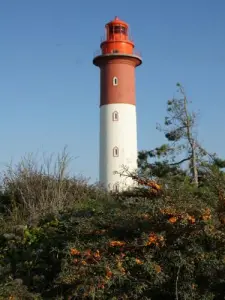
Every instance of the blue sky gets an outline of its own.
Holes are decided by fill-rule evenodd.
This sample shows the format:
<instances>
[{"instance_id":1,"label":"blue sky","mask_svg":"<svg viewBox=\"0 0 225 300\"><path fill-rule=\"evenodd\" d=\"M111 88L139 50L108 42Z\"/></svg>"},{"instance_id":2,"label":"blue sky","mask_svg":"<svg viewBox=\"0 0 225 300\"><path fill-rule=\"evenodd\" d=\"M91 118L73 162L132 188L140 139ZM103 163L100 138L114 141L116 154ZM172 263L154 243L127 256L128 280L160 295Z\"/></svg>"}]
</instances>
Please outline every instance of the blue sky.
<instances>
[{"instance_id":1,"label":"blue sky","mask_svg":"<svg viewBox=\"0 0 225 300\"><path fill-rule=\"evenodd\" d=\"M67 145L70 156L78 157L72 161L71 170L76 174L81 174L95 181L98 177L99 125L99 69L92 65L93 54L99 49L100 39L104 32L104 25L116 15L129 23L137 50L141 51L143 58L143 65L137 69L137 88L138 146L140 150L153 148L164 142L163 134L156 130L156 122L163 122L166 111L166 101L174 95L177 80L185 86L189 98L193 103L193 108L200 111L199 126L199 140L207 149L225 157L225 141L222 133L225 127L225 94L224 90L225 76L225 2L221 0L169 0L130 1L76 0L40 0L36 1L24 0L6 0L0 2L0 101L1 105L0 134L1 138L0 161L1 168L11 160L15 162L27 152L37 152L58 153Z\"/></svg>"}]
</instances>

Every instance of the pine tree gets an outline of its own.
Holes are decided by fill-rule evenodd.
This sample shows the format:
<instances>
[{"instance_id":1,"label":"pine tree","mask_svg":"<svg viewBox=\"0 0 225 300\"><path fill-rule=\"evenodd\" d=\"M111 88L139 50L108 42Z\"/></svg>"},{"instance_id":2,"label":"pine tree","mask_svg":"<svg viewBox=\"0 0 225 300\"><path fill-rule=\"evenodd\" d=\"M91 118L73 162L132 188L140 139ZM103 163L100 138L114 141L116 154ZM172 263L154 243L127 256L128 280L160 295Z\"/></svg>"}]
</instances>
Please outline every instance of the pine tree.
<instances>
[{"instance_id":1,"label":"pine tree","mask_svg":"<svg viewBox=\"0 0 225 300\"><path fill-rule=\"evenodd\" d=\"M189 112L189 103L183 86L179 83L177 83L179 97L168 101L167 104L167 116L165 117L164 128L157 124L157 129L164 133L168 143L150 151L143 151L139 152L138 161L140 169L145 172L150 168L154 175L162 177L166 175L187 175L186 171L181 166L186 162L188 162L188 170L194 183L198 185L198 157L206 155L206 154L198 144L195 134L196 124L196 114L193 112ZM157 161L149 166L148 159L155 158ZM182 157L178 160L176 157Z\"/></svg>"}]
</instances>

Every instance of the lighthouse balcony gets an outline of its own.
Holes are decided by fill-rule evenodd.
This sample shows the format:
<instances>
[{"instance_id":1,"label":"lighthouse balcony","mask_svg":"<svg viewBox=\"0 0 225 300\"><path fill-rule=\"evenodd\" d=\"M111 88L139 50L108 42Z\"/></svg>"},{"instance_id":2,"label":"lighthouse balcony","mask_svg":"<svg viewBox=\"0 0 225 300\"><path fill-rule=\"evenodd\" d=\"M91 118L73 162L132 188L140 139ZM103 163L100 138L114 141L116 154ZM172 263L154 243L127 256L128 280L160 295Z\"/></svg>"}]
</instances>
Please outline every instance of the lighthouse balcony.
<instances>
[{"instance_id":1,"label":"lighthouse balcony","mask_svg":"<svg viewBox=\"0 0 225 300\"><path fill-rule=\"evenodd\" d=\"M126 51L121 49L108 49L108 52L107 49L103 49L105 50L103 54L103 52L102 49L98 49L98 50L94 52L94 58L99 56L103 56L106 55L106 56L110 55L114 55L131 56L137 57L141 59L142 56L140 52L133 49L131 54Z\"/></svg>"},{"instance_id":2,"label":"lighthouse balcony","mask_svg":"<svg viewBox=\"0 0 225 300\"><path fill-rule=\"evenodd\" d=\"M121 59L125 59L128 61L132 62L136 67L141 65L142 63L142 58L140 52L134 50L130 51L129 52L122 49L110 49L110 51L106 51L109 49L104 49L104 53L102 50L103 49L100 49L94 53L93 64L97 66L100 66L110 59L117 59L117 58Z\"/></svg>"}]
</instances>

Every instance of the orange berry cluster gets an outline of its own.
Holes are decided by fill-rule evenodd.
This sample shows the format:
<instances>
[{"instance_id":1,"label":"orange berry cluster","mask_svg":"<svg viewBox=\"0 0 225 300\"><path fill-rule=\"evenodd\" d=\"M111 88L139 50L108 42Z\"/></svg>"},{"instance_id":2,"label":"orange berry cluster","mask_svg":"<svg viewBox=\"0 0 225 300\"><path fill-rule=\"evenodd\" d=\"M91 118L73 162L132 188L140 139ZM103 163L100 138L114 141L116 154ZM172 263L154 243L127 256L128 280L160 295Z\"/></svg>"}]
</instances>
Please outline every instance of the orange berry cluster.
<instances>
[{"instance_id":1,"label":"orange berry cluster","mask_svg":"<svg viewBox=\"0 0 225 300\"><path fill-rule=\"evenodd\" d=\"M162 214L167 215L169 217L168 222L172 224L176 223L179 220L185 220L189 222L189 224L194 224L196 222L195 217L190 215L187 213L180 213L176 212L176 210L172 208L165 208L160 210Z\"/></svg>"},{"instance_id":2,"label":"orange berry cluster","mask_svg":"<svg viewBox=\"0 0 225 300\"><path fill-rule=\"evenodd\" d=\"M153 245L159 246L164 244L164 237L160 235L156 235L155 233L151 233L148 238L146 245L148 246Z\"/></svg>"}]
</instances>

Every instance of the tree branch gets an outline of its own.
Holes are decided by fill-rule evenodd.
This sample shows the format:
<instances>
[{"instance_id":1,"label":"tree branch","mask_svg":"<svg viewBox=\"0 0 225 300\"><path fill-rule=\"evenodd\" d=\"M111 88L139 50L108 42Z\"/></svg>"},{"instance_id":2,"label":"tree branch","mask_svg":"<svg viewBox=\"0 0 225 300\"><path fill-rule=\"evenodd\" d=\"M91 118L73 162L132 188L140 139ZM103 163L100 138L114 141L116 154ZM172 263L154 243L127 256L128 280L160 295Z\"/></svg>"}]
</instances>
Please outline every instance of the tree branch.
<instances>
[{"instance_id":1,"label":"tree branch","mask_svg":"<svg viewBox=\"0 0 225 300\"><path fill-rule=\"evenodd\" d=\"M170 163L169 165L173 166L174 165L178 165L182 163L191 159L192 157L193 156L188 156L190 157L185 158L178 162L174 163Z\"/></svg>"},{"instance_id":2,"label":"tree branch","mask_svg":"<svg viewBox=\"0 0 225 300\"><path fill-rule=\"evenodd\" d=\"M175 290L176 296L176 300L179 300L178 291L178 283L180 270L181 266L179 266L176 279L176 292Z\"/></svg>"}]
</instances>

